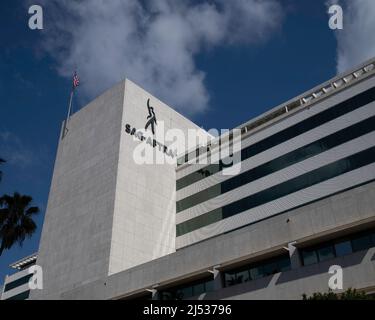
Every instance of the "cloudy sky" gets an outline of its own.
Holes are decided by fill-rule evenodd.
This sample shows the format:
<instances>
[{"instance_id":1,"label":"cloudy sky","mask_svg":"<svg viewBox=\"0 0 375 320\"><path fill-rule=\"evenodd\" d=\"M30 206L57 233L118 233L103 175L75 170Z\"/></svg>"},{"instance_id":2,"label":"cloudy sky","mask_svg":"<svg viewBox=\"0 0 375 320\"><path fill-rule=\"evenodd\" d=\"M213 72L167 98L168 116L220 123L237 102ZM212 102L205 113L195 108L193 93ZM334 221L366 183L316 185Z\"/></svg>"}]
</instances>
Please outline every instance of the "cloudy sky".
<instances>
[{"instance_id":1,"label":"cloudy sky","mask_svg":"<svg viewBox=\"0 0 375 320\"><path fill-rule=\"evenodd\" d=\"M82 81L74 101L75 110L126 77L131 79L206 129L213 128L232 128L375 55L375 42L372 37L375 26L375 1L371 0L230 0L157 0L110 0L40 0L44 14L44 29L40 31L28 29L28 7L35 2L27 0L18 1L6 0L2 3L0 37L2 45L0 53L0 156L8 161L3 167L4 177L0 185L0 194L16 191L32 195L36 204L43 210L38 220L39 232L22 247L6 251L0 258L0 283L8 270L7 265L14 260L37 250L55 156L60 125L66 113L71 74L76 68ZM334 31L328 28L328 6L334 3L342 5L344 12L344 30Z\"/></svg>"}]
</instances>

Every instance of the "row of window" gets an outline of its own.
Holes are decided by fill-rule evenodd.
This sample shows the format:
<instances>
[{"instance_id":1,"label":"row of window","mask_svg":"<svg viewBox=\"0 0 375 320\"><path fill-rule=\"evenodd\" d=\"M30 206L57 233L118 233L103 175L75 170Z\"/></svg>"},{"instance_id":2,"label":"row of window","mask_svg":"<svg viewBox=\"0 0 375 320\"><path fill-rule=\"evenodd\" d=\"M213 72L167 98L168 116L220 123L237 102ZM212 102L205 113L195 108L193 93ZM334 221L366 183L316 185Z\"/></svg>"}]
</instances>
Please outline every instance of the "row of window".
<instances>
[{"instance_id":1,"label":"row of window","mask_svg":"<svg viewBox=\"0 0 375 320\"><path fill-rule=\"evenodd\" d=\"M244 160L284 142L304 133L332 120L357 109L374 101L375 101L375 88L370 89L332 107L318 114L304 120L258 142L241 150L241 159ZM220 164L211 164L176 181L176 189L179 190L183 188L218 172L222 170L224 166L220 160Z\"/></svg>"},{"instance_id":2,"label":"row of window","mask_svg":"<svg viewBox=\"0 0 375 320\"><path fill-rule=\"evenodd\" d=\"M176 213L180 212L222 194L275 172L283 169L298 162L302 161L349 141L371 132L375 129L375 115L363 121L341 130L314 142L279 157L252 169L231 178L223 182L196 193L176 202Z\"/></svg>"},{"instance_id":3,"label":"row of window","mask_svg":"<svg viewBox=\"0 0 375 320\"><path fill-rule=\"evenodd\" d=\"M180 236L213 223L232 216L261 205L298 191L348 172L375 162L375 146L368 149L309 172L292 179L256 193L244 198L186 221L181 223L176 226L176 236Z\"/></svg>"},{"instance_id":4,"label":"row of window","mask_svg":"<svg viewBox=\"0 0 375 320\"><path fill-rule=\"evenodd\" d=\"M247 265L236 269L224 272L224 281L226 287L254 280L268 276L277 273L289 270L291 268L289 255L283 255L281 256L254 264Z\"/></svg>"},{"instance_id":5,"label":"row of window","mask_svg":"<svg viewBox=\"0 0 375 320\"><path fill-rule=\"evenodd\" d=\"M19 287L27 283L32 276L32 274L27 274L27 275L23 277L13 281L6 284L4 288L4 292L6 292L18 287Z\"/></svg>"},{"instance_id":6,"label":"row of window","mask_svg":"<svg viewBox=\"0 0 375 320\"><path fill-rule=\"evenodd\" d=\"M303 265L309 265L324 261L349 254L359 251L375 247L375 230L371 230L364 232L358 233L347 237L332 241L320 244L311 248L300 249L302 250L300 252Z\"/></svg>"},{"instance_id":7,"label":"row of window","mask_svg":"<svg viewBox=\"0 0 375 320\"><path fill-rule=\"evenodd\" d=\"M205 278L191 283L171 288L160 291L160 300L180 300L190 298L208 292L213 291L213 278Z\"/></svg>"},{"instance_id":8,"label":"row of window","mask_svg":"<svg viewBox=\"0 0 375 320\"><path fill-rule=\"evenodd\" d=\"M229 132L229 134L224 138L226 139L222 140L222 136L220 136L218 141L210 142L205 146L201 146L192 151L177 159L177 166L179 166L192 160L199 158L199 156L207 153L206 158L207 156L207 161L211 156L210 151L214 149L215 148L219 147L224 143L229 143L229 148L233 148L233 132Z\"/></svg>"},{"instance_id":9,"label":"row of window","mask_svg":"<svg viewBox=\"0 0 375 320\"><path fill-rule=\"evenodd\" d=\"M370 229L332 240L299 250L303 265L309 265L353 253L359 251L375 247L375 229ZM229 287L235 285L259 279L278 273L287 271L291 269L291 264L289 254L283 254L278 256L245 265L221 272L222 279L225 287ZM188 299L214 290L213 280L212 276L159 291L159 296L161 300L177 300ZM143 299L151 299L151 294L138 298Z\"/></svg>"},{"instance_id":10,"label":"row of window","mask_svg":"<svg viewBox=\"0 0 375 320\"><path fill-rule=\"evenodd\" d=\"M21 293L14 296L10 297L7 299L5 300L24 300L28 299L30 294L30 290L26 290L28 291L25 291Z\"/></svg>"}]
</instances>

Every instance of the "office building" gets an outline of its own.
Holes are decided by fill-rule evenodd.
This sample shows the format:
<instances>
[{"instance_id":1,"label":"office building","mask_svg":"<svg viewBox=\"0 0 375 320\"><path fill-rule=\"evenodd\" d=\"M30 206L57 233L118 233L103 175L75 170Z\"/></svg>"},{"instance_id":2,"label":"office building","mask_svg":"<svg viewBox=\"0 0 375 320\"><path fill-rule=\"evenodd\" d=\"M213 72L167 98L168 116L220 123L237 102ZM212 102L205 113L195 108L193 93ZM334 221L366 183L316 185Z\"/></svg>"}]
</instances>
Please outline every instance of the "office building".
<instances>
[{"instance_id":1,"label":"office building","mask_svg":"<svg viewBox=\"0 0 375 320\"><path fill-rule=\"evenodd\" d=\"M37 258L37 254L35 253L15 262L9 266L16 271L10 275L6 275L4 283L3 288L1 288L1 300L24 300L28 299L30 295L30 291L29 282L33 274L33 273L28 270L31 266L35 265Z\"/></svg>"},{"instance_id":2,"label":"office building","mask_svg":"<svg viewBox=\"0 0 375 320\"><path fill-rule=\"evenodd\" d=\"M236 175L223 174L226 161L202 163L194 159L212 158L219 149L217 139L200 129L209 141L207 145L197 145L186 152L174 151L172 145L157 138L148 143L149 150L173 159L177 164L136 164L133 151L140 146L147 148L147 138L141 138L147 132L157 136L160 122L168 129L179 129L186 134L191 129L200 128L128 80L109 90L74 115L68 123L68 133L61 133L37 263L43 268L44 290L33 290L31 298L39 299L301 299L302 295L328 291L330 267L336 265L342 269L344 289L353 287L372 295L375 286L375 60L371 60L332 79L236 128L241 132L241 148L232 155L240 155L239 171ZM231 144L231 134L222 145ZM149 121L156 117L153 127Z\"/></svg>"}]
</instances>

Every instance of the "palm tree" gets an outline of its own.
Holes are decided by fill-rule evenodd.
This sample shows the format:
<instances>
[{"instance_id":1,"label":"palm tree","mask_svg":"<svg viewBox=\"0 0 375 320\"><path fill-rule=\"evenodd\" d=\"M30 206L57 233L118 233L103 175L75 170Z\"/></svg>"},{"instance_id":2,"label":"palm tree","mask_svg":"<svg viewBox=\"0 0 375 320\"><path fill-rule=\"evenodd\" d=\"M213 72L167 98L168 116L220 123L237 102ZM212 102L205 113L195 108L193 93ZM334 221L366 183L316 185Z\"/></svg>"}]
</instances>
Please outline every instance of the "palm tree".
<instances>
[{"instance_id":1,"label":"palm tree","mask_svg":"<svg viewBox=\"0 0 375 320\"><path fill-rule=\"evenodd\" d=\"M0 165L3 163L5 163L5 160L1 158L0 159ZM0 182L2 178L2 172L0 169Z\"/></svg>"},{"instance_id":2,"label":"palm tree","mask_svg":"<svg viewBox=\"0 0 375 320\"><path fill-rule=\"evenodd\" d=\"M31 238L37 227L33 219L33 216L39 213L39 208L34 206L30 206L32 201L32 197L20 194L16 192L12 195L14 196L6 195L0 197L0 238L1 242L0 251L0 256L5 249L9 249L17 242L21 247L26 237Z\"/></svg>"}]
</instances>

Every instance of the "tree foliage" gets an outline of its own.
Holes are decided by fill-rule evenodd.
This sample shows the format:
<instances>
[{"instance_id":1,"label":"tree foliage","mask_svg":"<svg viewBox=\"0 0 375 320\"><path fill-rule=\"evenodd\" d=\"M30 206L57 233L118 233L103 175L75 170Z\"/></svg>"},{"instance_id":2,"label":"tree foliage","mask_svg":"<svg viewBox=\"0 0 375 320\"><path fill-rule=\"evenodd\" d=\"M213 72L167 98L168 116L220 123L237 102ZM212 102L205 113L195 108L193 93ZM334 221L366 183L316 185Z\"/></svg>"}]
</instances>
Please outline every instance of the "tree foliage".
<instances>
[{"instance_id":1,"label":"tree foliage","mask_svg":"<svg viewBox=\"0 0 375 320\"><path fill-rule=\"evenodd\" d=\"M367 293L360 291L356 291L358 290L350 288L345 291L341 293L334 293L331 289L327 292L323 293L313 293L313 295L308 297L307 296L306 294L303 294L303 300L374 300L373 296L367 295L365 294Z\"/></svg>"},{"instance_id":2,"label":"tree foliage","mask_svg":"<svg viewBox=\"0 0 375 320\"><path fill-rule=\"evenodd\" d=\"M16 192L12 195L5 195L0 198L0 239L1 243L0 248L0 256L5 249L9 249L17 242L21 247L26 237L31 238L37 227L33 219L34 215L39 214L39 208L35 206L31 206L32 201L32 197L20 194Z\"/></svg>"}]
</instances>

